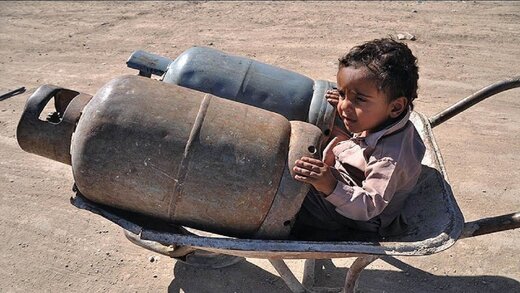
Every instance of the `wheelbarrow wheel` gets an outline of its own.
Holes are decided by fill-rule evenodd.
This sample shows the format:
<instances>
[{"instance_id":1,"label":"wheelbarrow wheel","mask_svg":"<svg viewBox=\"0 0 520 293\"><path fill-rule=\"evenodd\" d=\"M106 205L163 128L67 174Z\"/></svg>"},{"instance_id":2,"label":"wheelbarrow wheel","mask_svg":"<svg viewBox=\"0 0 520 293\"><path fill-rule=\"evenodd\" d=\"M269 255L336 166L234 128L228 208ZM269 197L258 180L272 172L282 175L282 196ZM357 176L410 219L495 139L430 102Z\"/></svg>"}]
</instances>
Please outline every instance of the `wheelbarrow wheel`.
<instances>
[{"instance_id":1,"label":"wheelbarrow wheel","mask_svg":"<svg viewBox=\"0 0 520 293\"><path fill-rule=\"evenodd\" d=\"M139 246L154 252L171 257L185 264L192 266L206 268L217 269L231 266L245 259L242 257L216 253L202 250L187 246L168 245L153 241L140 239L140 236L127 230L124 230L125 237L131 242Z\"/></svg>"}]
</instances>

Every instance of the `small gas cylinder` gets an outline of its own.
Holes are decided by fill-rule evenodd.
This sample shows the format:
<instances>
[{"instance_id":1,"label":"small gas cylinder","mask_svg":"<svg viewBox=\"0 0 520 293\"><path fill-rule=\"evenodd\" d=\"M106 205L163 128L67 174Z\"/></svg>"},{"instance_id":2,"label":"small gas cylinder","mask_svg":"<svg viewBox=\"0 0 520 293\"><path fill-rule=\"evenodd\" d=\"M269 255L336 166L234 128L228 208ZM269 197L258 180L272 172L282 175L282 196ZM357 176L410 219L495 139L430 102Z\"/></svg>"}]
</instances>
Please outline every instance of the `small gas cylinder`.
<instances>
[{"instance_id":1,"label":"small gas cylinder","mask_svg":"<svg viewBox=\"0 0 520 293\"><path fill-rule=\"evenodd\" d=\"M281 114L289 120L295 120L308 122L319 127L325 135L329 134L334 123L340 128L345 128L339 119L335 122L335 109L327 101L325 97L326 91L333 88L335 84L331 82L322 80L313 80L301 74L257 61L249 58L229 54L215 49L204 47L192 47L179 55L175 60L142 51L135 51L127 62L127 66L140 70L140 75L151 77L151 74L162 75L162 81L212 94L224 98L251 105Z\"/></svg>"},{"instance_id":2,"label":"small gas cylinder","mask_svg":"<svg viewBox=\"0 0 520 293\"><path fill-rule=\"evenodd\" d=\"M291 171L294 161L302 156L318 157L321 132L315 125L297 121L289 121L279 114L178 86L138 76L124 76L112 80L100 89L93 97L73 91L51 86L45 86L36 91L29 99L17 129L19 145L25 150L70 164L78 191L87 198L98 203L155 217L178 224L230 236L264 238L283 238L288 235L294 218L310 186L293 180ZM53 96L57 105L58 119L43 121L38 118L46 104Z\"/></svg>"}]
</instances>

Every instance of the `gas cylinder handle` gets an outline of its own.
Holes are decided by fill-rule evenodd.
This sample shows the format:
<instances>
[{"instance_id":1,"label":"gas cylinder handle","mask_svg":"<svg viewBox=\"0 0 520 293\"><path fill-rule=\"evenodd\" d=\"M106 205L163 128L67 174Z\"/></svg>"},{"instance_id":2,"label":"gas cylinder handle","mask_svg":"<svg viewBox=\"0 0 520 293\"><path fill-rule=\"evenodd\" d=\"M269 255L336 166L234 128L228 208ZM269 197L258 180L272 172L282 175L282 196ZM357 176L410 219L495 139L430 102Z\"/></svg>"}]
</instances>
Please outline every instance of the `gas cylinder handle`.
<instances>
[{"instance_id":1,"label":"gas cylinder handle","mask_svg":"<svg viewBox=\"0 0 520 293\"><path fill-rule=\"evenodd\" d=\"M75 128L75 124L79 118L82 109L92 97L88 95L71 90L52 85L43 85L36 90L27 100L24 111L21 116L17 129L17 139L21 148L28 152L34 153L63 163L70 164L70 142L72 134ZM39 119L40 116L45 107L54 96L55 100L55 117L60 119L56 121L43 121Z\"/></svg>"},{"instance_id":2,"label":"gas cylinder handle","mask_svg":"<svg viewBox=\"0 0 520 293\"><path fill-rule=\"evenodd\" d=\"M57 92L64 89L60 87L52 85L43 85L38 88L28 99L26 103L25 109L22 115L22 120L28 120L33 121L33 123L37 121L41 121L39 117L41 113L51 98L55 96Z\"/></svg>"}]
</instances>

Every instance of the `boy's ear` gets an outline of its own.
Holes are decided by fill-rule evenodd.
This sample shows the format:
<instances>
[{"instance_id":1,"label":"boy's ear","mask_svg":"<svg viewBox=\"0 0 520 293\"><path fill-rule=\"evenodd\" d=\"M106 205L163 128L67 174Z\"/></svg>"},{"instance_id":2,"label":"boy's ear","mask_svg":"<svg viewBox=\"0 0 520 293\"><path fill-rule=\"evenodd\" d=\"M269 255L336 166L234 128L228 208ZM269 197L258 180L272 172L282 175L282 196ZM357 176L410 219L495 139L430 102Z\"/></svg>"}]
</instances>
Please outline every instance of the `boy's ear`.
<instances>
[{"instance_id":1,"label":"boy's ear","mask_svg":"<svg viewBox=\"0 0 520 293\"><path fill-rule=\"evenodd\" d=\"M390 116L391 118L395 118L397 117L406 110L407 106L407 99L404 97L399 97L399 98L392 100L390 106Z\"/></svg>"}]
</instances>

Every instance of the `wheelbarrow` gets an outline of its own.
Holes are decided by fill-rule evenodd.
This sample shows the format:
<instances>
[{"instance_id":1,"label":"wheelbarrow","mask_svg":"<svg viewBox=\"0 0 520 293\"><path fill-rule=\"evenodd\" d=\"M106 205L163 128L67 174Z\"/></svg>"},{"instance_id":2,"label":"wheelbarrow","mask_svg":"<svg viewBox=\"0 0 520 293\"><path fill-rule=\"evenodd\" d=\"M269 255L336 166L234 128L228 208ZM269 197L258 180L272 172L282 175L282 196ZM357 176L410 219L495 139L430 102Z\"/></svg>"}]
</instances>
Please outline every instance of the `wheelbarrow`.
<instances>
[{"instance_id":1,"label":"wheelbarrow","mask_svg":"<svg viewBox=\"0 0 520 293\"><path fill-rule=\"evenodd\" d=\"M361 239L330 242L324 241L273 240L248 239L228 237L162 222L129 212L100 205L90 201L77 192L70 202L75 206L97 214L122 227L128 239L139 246L177 259L193 265L202 265L217 268L233 264L245 257L268 259L292 292L355 292L359 276L365 267L383 256L422 256L434 254L450 248L457 240L516 228L520 227L520 212L488 218L466 223L453 195L440 151L436 143L432 129L479 102L500 92L520 86L520 78L516 77L486 87L430 118L418 112L413 112L410 118L424 141L426 148L426 153L422 162L422 171L419 182L407 201L404 211L411 227L406 234L394 237ZM313 286L315 259L344 258L356 258L348 270L343 288L325 288ZM300 283L283 259L305 259L303 281Z\"/></svg>"}]
</instances>

